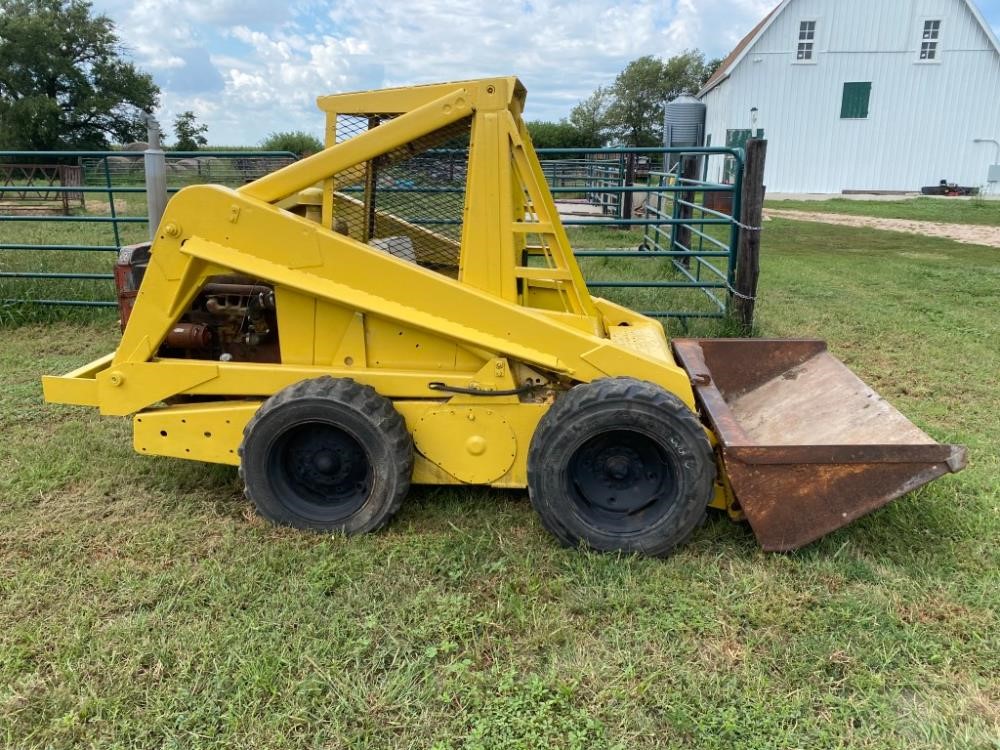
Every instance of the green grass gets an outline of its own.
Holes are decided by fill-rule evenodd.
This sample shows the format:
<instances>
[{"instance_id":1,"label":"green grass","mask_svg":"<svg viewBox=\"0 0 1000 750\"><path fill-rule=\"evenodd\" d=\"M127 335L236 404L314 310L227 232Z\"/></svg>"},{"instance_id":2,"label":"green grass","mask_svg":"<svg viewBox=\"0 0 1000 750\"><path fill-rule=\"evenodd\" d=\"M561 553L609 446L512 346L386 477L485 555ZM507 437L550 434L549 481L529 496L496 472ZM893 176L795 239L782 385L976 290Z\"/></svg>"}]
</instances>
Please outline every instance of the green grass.
<instances>
[{"instance_id":1,"label":"green grass","mask_svg":"<svg viewBox=\"0 0 1000 750\"><path fill-rule=\"evenodd\" d=\"M818 201L768 200L765 204L766 208L824 213L830 213L948 223L1000 226L1000 201L981 198L961 199L920 197L906 200L870 201L840 198Z\"/></svg>"},{"instance_id":2,"label":"green grass","mask_svg":"<svg viewBox=\"0 0 1000 750\"><path fill-rule=\"evenodd\" d=\"M1000 729L1000 621L998 371L1000 261L995 250L918 237L773 220L764 233L759 327L768 335L826 337L833 351L935 438L969 445L971 465L792 555L763 554L748 529L714 514L682 551L665 561L563 551L542 529L522 492L417 488L386 532L360 538L323 537L270 527L248 510L233 469L134 455L126 419L101 417L94 410L42 404L38 377L68 370L113 348L117 337L113 319L7 326L0 352L0 692L0 746L12 748L130 747L413 748L996 748Z\"/></svg>"}]
</instances>

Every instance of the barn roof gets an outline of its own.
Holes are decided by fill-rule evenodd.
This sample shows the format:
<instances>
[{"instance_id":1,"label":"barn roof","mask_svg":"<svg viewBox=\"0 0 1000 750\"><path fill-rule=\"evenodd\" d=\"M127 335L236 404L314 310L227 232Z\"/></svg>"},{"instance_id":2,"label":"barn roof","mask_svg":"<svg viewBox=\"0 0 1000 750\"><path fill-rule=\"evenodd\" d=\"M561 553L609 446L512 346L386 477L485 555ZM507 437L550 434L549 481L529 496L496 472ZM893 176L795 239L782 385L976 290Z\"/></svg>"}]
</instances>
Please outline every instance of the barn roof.
<instances>
[{"instance_id":1,"label":"barn roof","mask_svg":"<svg viewBox=\"0 0 1000 750\"><path fill-rule=\"evenodd\" d=\"M760 37L790 0L783 0L766 16L745 36L739 42L720 65L698 93L698 97L703 96L728 77L730 72L742 58L752 44Z\"/></svg>"},{"instance_id":2,"label":"barn roof","mask_svg":"<svg viewBox=\"0 0 1000 750\"><path fill-rule=\"evenodd\" d=\"M707 81L698 95L700 97L709 91L728 76L731 69L751 44L763 31L777 14L781 5L777 6L766 16L745 36L739 42Z\"/></svg>"},{"instance_id":3,"label":"barn roof","mask_svg":"<svg viewBox=\"0 0 1000 750\"><path fill-rule=\"evenodd\" d=\"M757 41L792 0L782 0L779 4L752 29L747 35L743 37L705 84L696 96L701 98L725 80L748 52L752 45ZM990 26L986 22L973 0L961 0L978 22L995 50L1000 54L1000 43Z\"/></svg>"}]
</instances>

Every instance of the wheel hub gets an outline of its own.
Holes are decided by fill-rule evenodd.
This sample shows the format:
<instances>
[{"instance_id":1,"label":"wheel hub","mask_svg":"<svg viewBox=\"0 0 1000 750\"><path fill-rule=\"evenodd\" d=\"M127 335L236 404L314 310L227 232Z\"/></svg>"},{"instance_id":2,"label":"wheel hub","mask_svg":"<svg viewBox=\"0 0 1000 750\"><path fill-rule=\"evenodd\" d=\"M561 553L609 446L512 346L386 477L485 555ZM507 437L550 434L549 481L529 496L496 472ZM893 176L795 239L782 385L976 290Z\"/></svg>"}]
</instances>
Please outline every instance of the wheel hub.
<instances>
[{"instance_id":1,"label":"wheel hub","mask_svg":"<svg viewBox=\"0 0 1000 750\"><path fill-rule=\"evenodd\" d=\"M315 423L302 425L282 438L282 459L275 468L283 475L285 487L296 497L290 502L300 502L316 507L348 509L363 503L371 489L370 466L364 449L350 434L332 425Z\"/></svg>"},{"instance_id":2,"label":"wheel hub","mask_svg":"<svg viewBox=\"0 0 1000 750\"><path fill-rule=\"evenodd\" d=\"M576 452L570 465L571 478L575 489L574 497L578 505L588 513L601 516L605 523L627 525L635 523L629 518L641 513L667 495L673 484L672 472L658 443L646 435L626 430L619 430L598 435L584 443Z\"/></svg>"},{"instance_id":3,"label":"wheel hub","mask_svg":"<svg viewBox=\"0 0 1000 750\"><path fill-rule=\"evenodd\" d=\"M323 474L329 475L335 473L340 467L341 463L339 458L335 453L328 450L321 450L314 455L313 459L313 463L317 471Z\"/></svg>"},{"instance_id":4,"label":"wheel hub","mask_svg":"<svg viewBox=\"0 0 1000 750\"><path fill-rule=\"evenodd\" d=\"M629 475L630 469L630 461L625 455L616 455L607 459L604 466L605 471L613 480L623 480Z\"/></svg>"}]
</instances>

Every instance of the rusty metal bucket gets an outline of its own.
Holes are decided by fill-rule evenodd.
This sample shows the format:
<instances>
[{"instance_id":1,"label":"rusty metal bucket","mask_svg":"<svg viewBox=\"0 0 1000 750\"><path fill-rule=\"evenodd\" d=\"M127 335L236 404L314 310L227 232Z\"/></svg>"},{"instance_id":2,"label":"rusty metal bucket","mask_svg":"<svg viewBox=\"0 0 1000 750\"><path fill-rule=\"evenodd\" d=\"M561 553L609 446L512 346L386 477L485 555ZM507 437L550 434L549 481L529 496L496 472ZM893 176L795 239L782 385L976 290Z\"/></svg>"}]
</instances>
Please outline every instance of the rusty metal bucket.
<instances>
[{"instance_id":1,"label":"rusty metal bucket","mask_svg":"<svg viewBox=\"0 0 1000 750\"><path fill-rule=\"evenodd\" d=\"M936 443L828 352L824 341L811 340L679 339L672 342L677 360L689 373L705 418L717 436L730 486L764 550L783 551L796 549L949 472L958 472L967 464L965 447Z\"/></svg>"}]
</instances>

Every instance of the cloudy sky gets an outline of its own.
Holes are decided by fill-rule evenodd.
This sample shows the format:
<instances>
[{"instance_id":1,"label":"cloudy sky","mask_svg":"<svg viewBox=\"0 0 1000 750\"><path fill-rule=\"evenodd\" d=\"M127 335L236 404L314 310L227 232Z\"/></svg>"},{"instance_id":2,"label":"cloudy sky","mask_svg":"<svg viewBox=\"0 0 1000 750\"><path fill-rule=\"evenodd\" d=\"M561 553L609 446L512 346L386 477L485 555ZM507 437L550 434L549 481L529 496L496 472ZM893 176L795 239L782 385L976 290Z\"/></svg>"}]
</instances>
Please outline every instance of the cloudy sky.
<instances>
[{"instance_id":1,"label":"cloudy sky","mask_svg":"<svg viewBox=\"0 0 1000 750\"><path fill-rule=\"evenodd\" d=\"M175 113L190 109L209 126L209 141L215 145L256 144L271 131L300 129L320 135L323 124L313 101L318 94L493 75L517 74L529 89L527 116L531 119L559 119L599 85L609 83L628 61L647 53L667 57L688 48L701 48L709 57L723 56L778 0L314 0L94 0L95 9L112 17L134 61L152 74L163 91L160 119L167 131ZM1000 0L977 0L993 29L1000 31Z\"/></svg>"}]
</instances>

